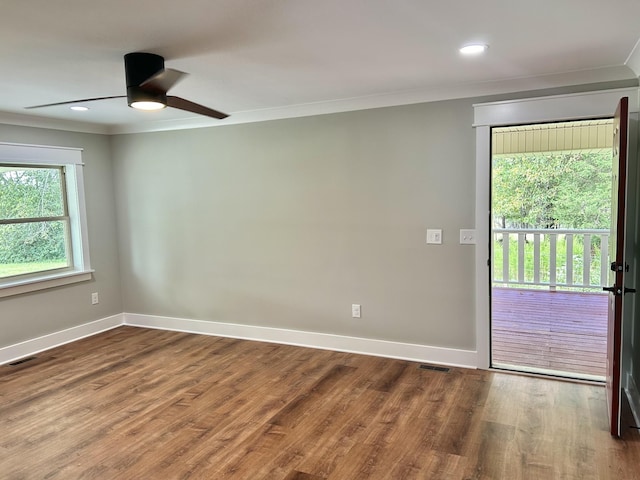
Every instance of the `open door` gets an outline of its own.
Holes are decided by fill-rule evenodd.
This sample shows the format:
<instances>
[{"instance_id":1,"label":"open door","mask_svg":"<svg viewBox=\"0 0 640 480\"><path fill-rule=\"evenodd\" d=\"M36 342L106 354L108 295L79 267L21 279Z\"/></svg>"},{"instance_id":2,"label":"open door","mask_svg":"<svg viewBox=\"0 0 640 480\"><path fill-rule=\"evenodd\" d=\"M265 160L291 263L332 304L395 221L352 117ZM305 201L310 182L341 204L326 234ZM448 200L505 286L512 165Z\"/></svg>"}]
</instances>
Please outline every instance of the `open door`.
<instances>
[{"instance_id":1,"label":"open door","mask_svg":"<svg viewBox=\"0 0 640 480\"><path fill-rule=\"evenodd\" d=\"M611 435L620 436L621 430L621 380L623 297L629 290L625 288L625 275L627 268L624 256L625 250L625 215L627 176L628 124L628 97L623 97L620 101L614 117L613 131L614 135L613 148L613 175L612 198L612 223L609 247L610 257L612 261L609 277L609 287L604 288L609 294L608 328L607 337L607 366L606 383L607 397Z\"/></svg>"}]
</instances>

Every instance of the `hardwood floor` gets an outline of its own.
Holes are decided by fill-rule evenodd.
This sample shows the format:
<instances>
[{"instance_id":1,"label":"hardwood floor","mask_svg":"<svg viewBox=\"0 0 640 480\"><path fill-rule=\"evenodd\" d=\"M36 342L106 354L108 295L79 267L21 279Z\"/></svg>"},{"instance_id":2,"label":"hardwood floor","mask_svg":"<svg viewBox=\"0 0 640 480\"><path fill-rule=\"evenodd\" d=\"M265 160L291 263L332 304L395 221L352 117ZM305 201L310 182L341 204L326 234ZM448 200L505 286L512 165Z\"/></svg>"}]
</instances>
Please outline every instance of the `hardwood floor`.
<instances>
[{"instance_id":1,"label":"hardwood floor","mask_svg":"<svg viewBox=\"0 0 640 480\"><path fill-rule=\"evenodd\" d=\"M604 380L606 372L606 356L608 295L563 291L533 290L493 287L492 292L492 352L494 365L511 366L539 369L571 376Z\"/></svg>"},{"instance_id":2,"label":"hardwood floor","mask_svg":"<svg viewBox=\"0 0 640 480\"><path fill-rule=\"evenodd\" d=\"M0 367L0 478L8 480L29 479L264 479L283 480L430 479L636 479L640 457L640 438L635 430L626 429L624 440L614 440L607 432L604 387L452 367L448 373L423 369L411 362L288 346L129 327L120 328L45 352L29 363Z\"/></svg>"}]
</instances>

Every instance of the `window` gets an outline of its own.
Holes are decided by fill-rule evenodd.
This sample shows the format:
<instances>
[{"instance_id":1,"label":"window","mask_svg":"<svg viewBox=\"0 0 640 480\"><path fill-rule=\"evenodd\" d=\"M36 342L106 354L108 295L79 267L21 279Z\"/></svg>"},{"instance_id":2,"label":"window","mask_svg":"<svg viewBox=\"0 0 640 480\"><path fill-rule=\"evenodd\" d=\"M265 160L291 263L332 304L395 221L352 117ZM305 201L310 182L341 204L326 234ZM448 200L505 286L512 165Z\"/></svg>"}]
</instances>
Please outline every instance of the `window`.
<instances>
[{"instance_id":1,"label":"window","mask_svg":"<svg viewBox=\"0 0 640 480\"><path fill-rule=\"evenodd\" d=\"M69 218L64 183L64 167L37 167L13 166L0 164L0 278L66 268L73 265L71 248L69 248Z\"/></svg>"},{"instance_id":2,"label":"window","mask_svg":"<svg viewBox=\"0 0 640 480\"><path fill-rule=\"evenodd\" d=\"M12 295L91 279L86 228L81 153L78 149L9 144L0 143L0 297Z\"/></svg>"}]
</instances>

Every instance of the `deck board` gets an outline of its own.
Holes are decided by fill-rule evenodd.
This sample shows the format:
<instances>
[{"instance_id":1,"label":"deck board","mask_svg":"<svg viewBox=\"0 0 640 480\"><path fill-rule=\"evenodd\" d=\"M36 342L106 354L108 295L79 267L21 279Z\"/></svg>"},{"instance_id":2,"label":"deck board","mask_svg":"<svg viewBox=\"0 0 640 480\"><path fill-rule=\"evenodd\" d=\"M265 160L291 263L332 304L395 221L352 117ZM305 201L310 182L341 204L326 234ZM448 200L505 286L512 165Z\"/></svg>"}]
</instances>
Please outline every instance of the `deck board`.
<instances>
[{"instance_id":1,"label":"deck board","mask_svg":"<svg viewBox=\"0 0 640 480\"><path fill-rule=\"evenodd\" d=\"M492 364L497 365L551 370L565 373L570 376L596 376L604 378L606 361L607 311L608 295L598 293L584 293L561 291L532 290L501 288L492 288Z\"/></svg>"}]
</instances>

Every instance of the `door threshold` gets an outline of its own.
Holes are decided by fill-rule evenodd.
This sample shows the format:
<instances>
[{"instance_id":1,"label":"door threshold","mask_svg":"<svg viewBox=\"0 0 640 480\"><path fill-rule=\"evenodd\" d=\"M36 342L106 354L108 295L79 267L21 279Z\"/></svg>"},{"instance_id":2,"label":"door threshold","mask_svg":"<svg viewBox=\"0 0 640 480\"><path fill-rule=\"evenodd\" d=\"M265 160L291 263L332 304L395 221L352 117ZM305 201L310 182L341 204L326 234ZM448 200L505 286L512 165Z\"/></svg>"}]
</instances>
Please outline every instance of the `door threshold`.
<instances>
[{"instance_id":1,"label":"door threshold","mask_svg":"<svg viewBox=\"0 0 640 480\"><path fill-rule=\"evenodd\" d=\"M605 378L597 375L571 373L547 369L531 367L494 364L488 369L496 372L519 375L541 378L545 378L576 383L581 383L586 384L603 386L605 382Z\"/></svg>"}]
</instances>

